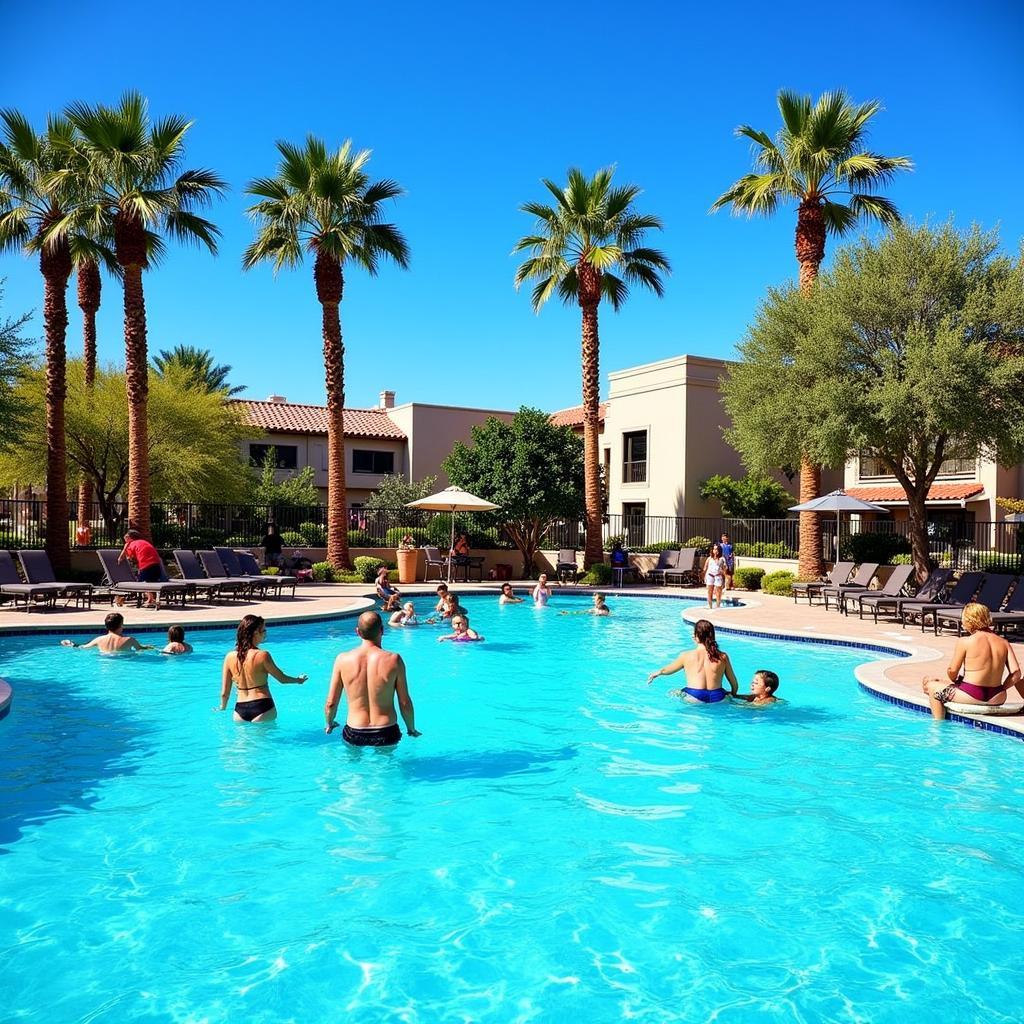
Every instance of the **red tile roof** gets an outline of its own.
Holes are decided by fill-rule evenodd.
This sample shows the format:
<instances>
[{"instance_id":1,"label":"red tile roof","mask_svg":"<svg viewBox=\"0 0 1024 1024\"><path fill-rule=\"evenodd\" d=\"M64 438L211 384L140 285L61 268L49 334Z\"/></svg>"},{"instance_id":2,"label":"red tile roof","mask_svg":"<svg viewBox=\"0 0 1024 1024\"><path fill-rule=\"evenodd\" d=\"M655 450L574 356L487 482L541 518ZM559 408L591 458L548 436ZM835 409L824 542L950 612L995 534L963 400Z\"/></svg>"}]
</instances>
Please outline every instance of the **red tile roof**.
<instances>
[{"instance_id":1,"label":"red tile roof","mask_svg":"<svg viewBox=\"0 0 1024 1024\"><path fill-rule=\"evenodd\" d=\"M245 400L235 400L232 404L237 405L251 425L269 433L327 434L327 410L324 406ZM353 409L345 408L344 413L344 428L346 436L379 439L405 440L406 435L388 416L383 409Z\"/></svg>"},{"instance_id":2,"label":"red tile roof","mask_svg":"<svg viewBox=\"0 0 1024 1024\"><path fill-rule=\"evenodd\" d=\"M847 488L845 493L860 499L873 502L906 502L906 494L901 486L864 486ZM956 484L932 484L926 500L962 500L970 498L983 492L984 486L979 483L960 483Z\"/></svg>"},{"instance_id":3,"label":"red tile roof","mask_svg":"<svg viewBox=\"0 0 1024 1024\"><path fill-rule=\"evenodd\" d=\"M557 426L583 427L583 405L553 412L550 417L552 424ZM599 403L599 422L603 423L606 417L607 409L607 403Z\"/></svg>"}]
</instances>

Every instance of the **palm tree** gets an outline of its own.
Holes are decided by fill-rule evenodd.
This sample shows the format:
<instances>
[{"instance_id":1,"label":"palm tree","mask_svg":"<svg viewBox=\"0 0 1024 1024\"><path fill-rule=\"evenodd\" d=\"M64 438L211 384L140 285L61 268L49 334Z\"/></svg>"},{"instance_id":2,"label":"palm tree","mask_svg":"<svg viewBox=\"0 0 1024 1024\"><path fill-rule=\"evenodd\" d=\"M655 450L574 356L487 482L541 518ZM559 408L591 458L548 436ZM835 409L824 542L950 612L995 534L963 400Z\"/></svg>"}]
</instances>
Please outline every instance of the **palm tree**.
<instances>
[{"instance_id":1,"label":"palm tree","mask_svg":"<svg viewBox=\"0 0 1024 1024\"><path fill-rule=\"evenodd\" d=\"M864 149L869 123L882 106L877 100L855 105L844 91L825 92L813 103L812 98L782 89L776 98L783 124L775 138L746 124L736 128L736 135L752 140L756 172L745 175L713 203L712 212L725 207L749 216L774 214L784 201L797 203L796 251L801 289L806 293L813 287L825 254L826 236L840 237L865 220L891 226L901 221L895 205L876 191L890 182L897 172L913 168L909 158L884 156ZM799 575L813 579L823 574L821 522L817 513L800 513ZM822 468L804 454L800 469L800 503L819 497Z\"/></svg>"},{"instance_id":2,"label":"palm tree","mask_svg":"<svg viewBox=\"0 0 1024 1024\"><path fill-rule=\"evenodd\" d=\"M612 186L613 168L600 170L589 180L579 169L570 169L565 188L545 178L542 182L557 200L554 206L531 202L520 209L536 218L538 233L521 238L512 251L532 253L518 268L514 279L517 290L526 280L536 280L531 302L536 313L556 291L566 305L578 304L582 311L582 368L586 537L584 564L586 568L603 560L602 537L602 495L598 443L599 421L599 360L598 305L605 297L617 312L628 297L630 284L640 284L660 297L663 293L662 275L670 271L669 261L662 252L642 246L646 231L663 228L658 217L637 213L632 206L641 190L635 185Z\"/></svg>"},{"instance_id":3,"label":"palm tree","mask_svg":"<svg viewBox=\"0 0 1024 1024\"><path fill-rule=\"evenodd\" d=\"M196 386L209 393L222 392L225 398L230 398L246 390L245 385L231 386L226 380L232 369L231 365L215 364L211 351L188 345L178 345L170 350L161 350L153 361L156 372L162 376L172 367L182 370L193 380Z\"/></svg>"},{"instance_id":4,"label":"palm tree","mask_svg":"<svg viewBox=\"0 0 1024 1024\"><path fill-rule=\"evenodd\" d=\"M47 458L46 473L46 548L55 569L65 571L70 567L69 517L65 436L67 288L74 261L86 259L94 261L111 258L95 234L87 231L54 231L54 227L73 215L84 222L88 196L83 184L84 167L76 152L74 127L64 118L48 117L46 132L38 135L24 116L12 109L0 113L0 250L21 250L37 256L44 281L43 317L45 338Z\"/></svg>"},{"instance_id":5,"label":"palm tree","mask_svg":"<svg viewBox=\"0 0 1024 1024\"><path fill-rule=\"evenodd\" d=\"M125 375L129 410L129 453L128 520L147 537L150 530L147 406L148 396L148 360L143 272L161 257L165 248L161 232L185 243L203 245L215 254L219 229L194 211L205 207L226 190L226 183L211 170L180 170L185 156L185 138L193 123L175 114L152 123L144 97L135 92L126 92L117 106L73 104L66 113L82 137L82 149L91 169L95 216L102 217L114 240L114 250L124 286Z\"/></svg>"},{"instance_id":6,"label":"palm tree","mask_svg":"<svg viewBox=\"0 0 1024 1024\"><path fill-rule=\"evenodd\" d=\"M353 153L350 139L331 154L321 140L311 135L303 148L279 141L276 145L281 158L276 177L254 179L245 191L259 200L248 210L258 227L256 238L243 255L243 267L248 270L263 262L272 262L275 271L300 265L307 250L314 258L313 274L317 297L322 307L322 333L328 413L328 561L337 568L349 567L344 451L344 352L339 314L346 264L353 263L375 276L383 256L407 268L410 254L404 237L395 225L382 221L384 201L401 196L402 188L390 179L371 183L364 169L372 153L368 149Z\"/></svg>"}]
</instances>

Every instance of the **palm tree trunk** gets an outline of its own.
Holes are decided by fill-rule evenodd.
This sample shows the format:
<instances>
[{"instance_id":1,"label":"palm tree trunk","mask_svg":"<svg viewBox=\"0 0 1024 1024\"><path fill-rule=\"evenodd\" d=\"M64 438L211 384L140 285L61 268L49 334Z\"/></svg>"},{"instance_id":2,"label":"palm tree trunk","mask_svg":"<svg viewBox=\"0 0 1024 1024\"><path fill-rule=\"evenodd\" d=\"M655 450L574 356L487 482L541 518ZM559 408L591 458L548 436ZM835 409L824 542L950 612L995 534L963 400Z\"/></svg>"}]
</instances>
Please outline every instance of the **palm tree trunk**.
<instances>
[{"instance_id":1,"label":"palm tree trunk","mask_svg":"<svg viewBox=\"0 0 1024 1024\"><path fill-rule=\"evenodd\" d=\"M46 550L58 577L70 569L69 510L67 487L65 423L66 377L66 329L68 321L66 298L66 290L71 271L71 260L68 251L43 251L40 262L44 277L44 308L43 312L46 352L45 403L47 450L45 515L46 521Z\"/></svg>"},{"instance_id":2,"label":"palm tree trunk","mask_svg":"<svg viewBox=\"0 0 1024 1024\"><path fill-rule=\"evenodd\" d=\"M141 264L134 263L123 266L124 302L125 369L129 417L128 519L130 528L138 529L146 539L150 537L150 495L148 421L148 362L146 317Z\"/></svg>"},{"instance_id":3,"label":"palm tree trunk","mask_svg":"<svg viewBox=\"0 0 1024 1024\"><path fill-rule=\"evenodd\" d=\"M805 200L799 206L796 233L796 253L799 264L799 282L801 291L805 294L809 293L817 278L825 250L825 227L821 205L817 200ZM822 549L822 530L820 514L813 512L800 512L798 572L801 578L816 579L824 576L825 568ZM800 503L820 497L821 485L821 467L814 464L805 454L801 456L800 481Z\"/></svg>"},{"instance_id":4,"label":"palm tree trunk","mask_svg":"<svg viewBox=\"0 0 1024 1024\"><path fill-rule=\"evenodd\" d=\"M95 262L86 260L78 264L77 273L77 290L78 302L83 314L83 348L84 380L86 389L92 391L95 382L96 360L96 316L101 300L101 279L99 269ZM92 516L92 487L88 477L84 476L79 485L77 505L77 521L79 526L91 524Z\"/></svg>"},{"instance_id":5,"label":"palm tree trunk","mask_svg":"<svg viewBox=\"0 0 1024 1024\"><path fill-rule=\"evenodd\" d=\"M328 414L328 474L327 559L335 569L345 570L350 568L345 462L345 441L343 415L344 399L344 350L340 321L340 303L343 290L343 279L340 265L334 258L318 253L314 269L318 297L322 306L322 330Z\"/></svg>"},{"instance_id":6,"label":"palm tree trunk","mask_svg":"<svg viewBox=\"0 0 1024 1024\"><path fill-rule=\"evenodd\" d=\"M602 537L602 500L599 452L599 358L598 303L585 304L582 309L582 362L585 510L586 532L584 559L584 569L589 570L591 566L604 560Z\"/></svg>"}]
</instances>

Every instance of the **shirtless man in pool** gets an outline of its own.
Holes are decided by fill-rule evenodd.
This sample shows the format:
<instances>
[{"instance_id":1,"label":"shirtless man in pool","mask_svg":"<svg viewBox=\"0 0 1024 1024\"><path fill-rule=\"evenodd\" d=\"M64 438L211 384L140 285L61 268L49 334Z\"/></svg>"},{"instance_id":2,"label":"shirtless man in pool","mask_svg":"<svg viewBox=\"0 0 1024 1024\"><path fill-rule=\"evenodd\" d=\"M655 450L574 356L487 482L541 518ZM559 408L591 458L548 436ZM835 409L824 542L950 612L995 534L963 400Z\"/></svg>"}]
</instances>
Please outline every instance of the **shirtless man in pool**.
<instances>
[{"instance_id":1,"label":"shirtless man in pool","mask_svg":"<svg viewBox=\"0 0 1024 1024\"><path fill-rule=\"evenodd\" d=\"M380 616L376 612L368 611L359 616L356 631L361 640L359 647L339 655L335 661L325 708L326 734L336 729L336 715L343 690L348 704L347 719L341 736L352 746L395 746L401 739L401 730L397 723L395 697L409 737L417 737L422 734L415 729L415 713L407 682L405 665L400 655L381 649L383 626Z\"/></svg>"},{"instance_id":2,"label":"shirtless man in pool","mask_svg":"<svg viewBox=\"0 0 1024 1024\"><path fill-rule=\"evenodd\" d=\"M123 635L124 617L120 613L112 612L105 617L104 624L107 631L104 635L95 638L87 643L79 645L73 641L66 639L61 641L61 645L81 649L97 648L102 654L117 654L156 649L154 645L143 645L135 637Z\"/></svg>"},{"instance_id":3,"label":"shirtless man in pool","mask_svg":"<svg viewBox=\"0 0 1024 1024\"><path fill-rule=\"evenodd\" d=\"M676 673L681 670L685 671L686 687L672 693L690 703L717 703L725 699L726 694L722 687L723 678L727 679L732 694L738 693L738 682L728 655L717 646L713 623L701 618L694 626L695 649L682 653L676 660L649 675L648 686L657 677Z\"/></svg>"},{"instance_id":4,"label":"shirtless man in pool","mask_svg":"<svg viewBox=\"0 0 1024 1024\"><path fill-rule=\"evenodd\" d=\"M922 681L922 689L929 699L933 717L940 720L946 718L946 702L1000 706L1006 702L1006 691L1016 688L1024 697L1024 684L1016 655L1008 641L991 631L992 623L988 607L977 603L970 603L964 607L961 622L968 635L959 639L947 670L947 680L925 677Z\"/></svg>"}]
</instances>

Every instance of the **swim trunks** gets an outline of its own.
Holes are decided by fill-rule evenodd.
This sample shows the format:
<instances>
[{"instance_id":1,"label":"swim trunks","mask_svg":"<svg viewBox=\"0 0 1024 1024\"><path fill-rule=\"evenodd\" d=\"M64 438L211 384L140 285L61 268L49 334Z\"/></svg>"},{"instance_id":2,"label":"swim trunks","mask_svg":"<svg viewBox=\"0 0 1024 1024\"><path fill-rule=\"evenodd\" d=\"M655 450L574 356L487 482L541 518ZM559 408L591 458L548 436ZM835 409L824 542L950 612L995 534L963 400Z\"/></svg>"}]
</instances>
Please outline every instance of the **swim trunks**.
<instances>
[{"instance_id":1,"label":"swim trunks","mask_svg":"<svg viewBox=\"0 0 1024 1024\"><path fill-rule=\"evenodd\" d=\"M138 581L148 583L160 582L162 573L160 564L152 564L138 570Z\"/></svg>"},{"instance_id":2,"label":"swim trunks","mask_svg":"<svg viewBox=\"0 0 1024 1024\"><path fill-rule=\"evenodd\" d=\"M711 704L720 702L724 700L726 696L725 691L720 688L711 690L703 689L697 689L686 687L681 692L701 703Z\"/></svg>"},{"instance_id":3,"label":"swim trunks","mask_svg":"<svg viewBox=\"0 0 1024 1024\"><path fill-rule=\"evenodd\" d=\"M243 702L237 702L234 708L235 713L246 722L251 722L256 718L274 708L275 704L272 698L267 697Z\"/></svg>"},{"instance_id":4,"label":"swim trunks","mask_svg":"<svg viewBox=\"0 0 1024 1024\"><path fill-rule=\"evenodd\" d=\"M343 729L342 738L352 746L372 746L377 747L392 746L398 744L403 736L397 722L383 727L354 728L346 724Z\"/></svg>"}]
</instances>

